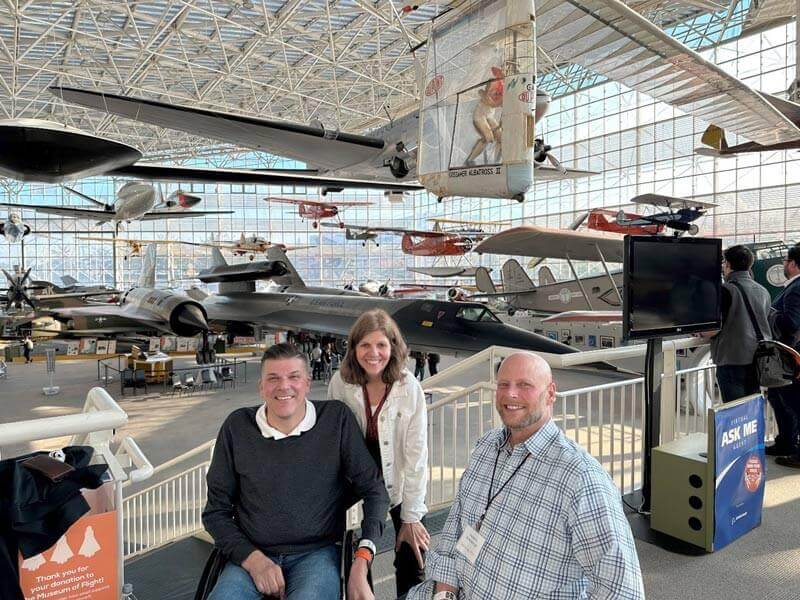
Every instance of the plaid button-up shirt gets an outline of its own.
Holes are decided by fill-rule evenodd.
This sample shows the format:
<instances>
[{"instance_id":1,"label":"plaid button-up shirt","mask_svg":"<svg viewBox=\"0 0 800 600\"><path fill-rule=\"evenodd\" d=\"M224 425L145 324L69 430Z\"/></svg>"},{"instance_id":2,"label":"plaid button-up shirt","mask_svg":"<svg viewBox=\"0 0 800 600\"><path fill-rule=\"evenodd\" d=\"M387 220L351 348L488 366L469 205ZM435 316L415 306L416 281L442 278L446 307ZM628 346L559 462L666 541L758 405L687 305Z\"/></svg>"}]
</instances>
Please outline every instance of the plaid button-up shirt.
<instances>
[{"instance_id":1,"label":"plaid button-up shirt","mask_svg":"<svg viewBox=\"0 0 800 600\"><path fill-rule=\"evenodd\" d=\"M460 485L437 547L427 557L426 582L410 591L408 600L430 600L435 581L458 587L458 599L498 600L519 598L556 600L595 599L636 600L645 598L640 569L629 525L624 515L618 490L598 462L579 446L565 437L554 422L550 421L535 434L508 454L508 437L504 428L493 430L478 441ZM466 526L474 526L485 512L479 533L486 539L473 566L455 547ZM495 494L505 482L510 481L486 510L495 462L497 466L491 493ZM508 479L524 460L516 475Z\"/></svg>"}]
</instances>

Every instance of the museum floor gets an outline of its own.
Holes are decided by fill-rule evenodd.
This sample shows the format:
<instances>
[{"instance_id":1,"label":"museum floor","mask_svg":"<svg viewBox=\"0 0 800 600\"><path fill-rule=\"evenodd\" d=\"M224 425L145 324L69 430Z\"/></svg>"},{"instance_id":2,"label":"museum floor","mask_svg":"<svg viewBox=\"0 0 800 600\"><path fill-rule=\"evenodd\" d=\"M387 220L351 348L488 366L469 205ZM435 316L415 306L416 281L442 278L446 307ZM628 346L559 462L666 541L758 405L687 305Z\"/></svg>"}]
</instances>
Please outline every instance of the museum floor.
<instances>
[{"instance_id":1,"label":"museum floor","mask_svg":"<svg viewBox=\"0 0 800 600\"><path fill-rule=\"evenodd\" d=\"M696 557L673 554L642 542L637 543L648 598L658 600L720 600L736 597L770 600L797 599L800 594L800 472L776 466L770 458L762 526L718 553ZM214 437L224 417L236 407L258 404L256 381L258 361L252 358L248 368L247 383L241 382L236 388L175 396L156 393L120 396L118 380L110 384L109 391L130 417L123 434L133 436L153 464L158 465ZM98 384L95 361L57 362L55 384L61 386L61 394L50 397L43 396L40 388L48 383L44 363L10 364L8 378L0 381L0 421L7 422L73 413L81 409L87 390ZM207 548L203 541L185 540L152 555L158 557L155 562L147 556L129 564L126 579L133 583L139 600L175 600L192 597L194 581L199 574ZM390 553L380 556L375 566L376 598L393 598L393 583ZM579 373L558 372L555 377L561 389L589 384L596 376ZM3 456L10 457L31 448L24 446L3 448ZM325 394L324 384L314 382L311 397L322 398ZM168 566L169 582L159 576L155 563ZM41 448L59 446L67 441L56 439L35 446ZM190 363L190 359L179 359L175 367ZM432 527L437 531L444 519L438 518Z\"/></svg>"}]
</instances>

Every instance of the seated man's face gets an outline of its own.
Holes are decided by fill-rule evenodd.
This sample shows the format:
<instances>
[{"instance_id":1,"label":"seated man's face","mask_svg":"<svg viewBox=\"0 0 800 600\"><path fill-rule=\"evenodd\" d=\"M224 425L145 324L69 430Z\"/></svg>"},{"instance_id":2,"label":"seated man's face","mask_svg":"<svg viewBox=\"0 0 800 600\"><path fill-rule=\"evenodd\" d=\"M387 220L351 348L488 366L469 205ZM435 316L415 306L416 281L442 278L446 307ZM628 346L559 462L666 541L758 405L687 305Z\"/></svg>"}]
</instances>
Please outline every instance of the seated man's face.
<instances>
[{"instance_id":1,"label":"seated man's face","mask_svg":"<svg viewBox=\"0 0 800 600\"><path fill-rule=\"evenodd\" d=\"M511 432L528 430L532 433L539 428L550 414L550 410L555 398L555 387L548 369L540 365L529 357L522 355L513 355L503 362L498 372L495 405L503 423Z\"/></svg>"},{"instance_id":2,"label":"seated man's face","mask_svg":"<svg viewBox=\"0 0 800 600\"><path fill-rule=\"evenodd\" d=\"M268 418L274 423L278 420L291 420L304 412L306 398L310 385L309 375L304 361L299 358L288 358L290 359L268 360L263 364L259 389L261 397L266 403Z\"/></svg>"}]
</instances>

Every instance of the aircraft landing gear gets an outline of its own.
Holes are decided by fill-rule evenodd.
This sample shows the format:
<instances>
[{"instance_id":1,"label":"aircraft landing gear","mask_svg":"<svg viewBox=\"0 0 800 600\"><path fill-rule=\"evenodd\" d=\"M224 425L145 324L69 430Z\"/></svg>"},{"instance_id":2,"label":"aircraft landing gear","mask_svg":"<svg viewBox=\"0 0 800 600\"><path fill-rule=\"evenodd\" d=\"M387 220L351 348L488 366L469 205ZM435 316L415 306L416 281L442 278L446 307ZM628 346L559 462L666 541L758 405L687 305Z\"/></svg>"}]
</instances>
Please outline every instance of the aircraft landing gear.
<instances>
[{"instance_id":1,"label":"aircraft landing gear","mask_svg":"<svg viewBox=\"0 0 800 600\"><path fill-rule=\"evenodd\" d=\"M513 199L520 203L524 202L524 194L517 194L513 196Z\"/></svg>"},{"instance_id":2,"label":"aircraft landing gear","mask_svg":"<svg viewBox=\"0 0 800 600\"><path fill-rule=\"evenodd\" d=\"M312 224L312 228L317 229L319 227L319 223L315 221Z\"/></svg>"},{"instance_id":3,"label":"aircraft landing gear","mask_svg":"<svg viewBox=\"0 0 800 600\"><path fill-rule=\"evenodd\" d=\"M362 242L362 247L366 247L366 242Z\"/></svg>"},{"instance_id":4,"label":"aircraft landing gear","mask_svg":"<svg viewBox=\"0 0 800 600\"><path fill-rule=\"evenodd\" d=\"M344 229L345 228L345 224L344 223L340 221L338 225L340 229Z\"/></svg>"},{"instance_id":5,"label":"aircraft landing gear","mask_svg":"<svg viewBox=\"0 0 800 600\"><path fill-rule=\"evenodd\" d=\"M443 197L439 196L437 196L437 203L441 203L443 201Z\"/></svg>"},{"instance_id":6,"label":"aircraft landing gear","mask_svg":"<svg viewBox=\"0 0 800 600\"><path fill-rule=\"evenodd\" d=\"M699 232L699 228L697 225L693 224L689 227L688 231L689 235L696 236Z\"/></svg>"},{"instance_id":7,"label":"aircraft landing gear","mask_svg":"<svg viewBox=\"0 0 800 600\"><path fill-rule=\"evenodd\" d=\"M201 343L196 353L196 361L198 365L203 365L214 364L216 361L215 351L210 347L209 340L209 331L203 331Z\"/></svg>"}]
</instances>

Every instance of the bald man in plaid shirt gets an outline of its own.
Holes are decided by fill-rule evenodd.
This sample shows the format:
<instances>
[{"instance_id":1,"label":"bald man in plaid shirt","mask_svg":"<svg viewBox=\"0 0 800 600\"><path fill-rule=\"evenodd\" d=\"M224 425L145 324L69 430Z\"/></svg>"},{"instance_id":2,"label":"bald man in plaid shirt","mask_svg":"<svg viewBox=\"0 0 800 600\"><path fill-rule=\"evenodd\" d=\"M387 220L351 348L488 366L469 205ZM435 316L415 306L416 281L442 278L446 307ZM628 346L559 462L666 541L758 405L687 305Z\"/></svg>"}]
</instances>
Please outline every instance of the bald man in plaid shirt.
<instances>
[{"instance_id":1,"label":"bald man in plaid shirt","mask_svg":"<svg viewBox=\"0 0 800 600\"><path fill-rule=\"evenodd\" d=\"M594 599L636 600L645 599L639 563L629 526L624 515L618 490L600 464L578 445L567 439L551 419L556 388L548 365L542 358L528 352L510 355L498 370L496 408L505 426L491 431L477 442L436 549L427 555L426 582L408 592L408 600L527 599L569 600L589 598Z\"/></svg>"}]
</instances>

